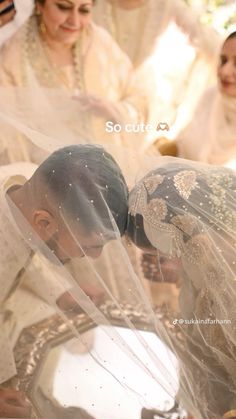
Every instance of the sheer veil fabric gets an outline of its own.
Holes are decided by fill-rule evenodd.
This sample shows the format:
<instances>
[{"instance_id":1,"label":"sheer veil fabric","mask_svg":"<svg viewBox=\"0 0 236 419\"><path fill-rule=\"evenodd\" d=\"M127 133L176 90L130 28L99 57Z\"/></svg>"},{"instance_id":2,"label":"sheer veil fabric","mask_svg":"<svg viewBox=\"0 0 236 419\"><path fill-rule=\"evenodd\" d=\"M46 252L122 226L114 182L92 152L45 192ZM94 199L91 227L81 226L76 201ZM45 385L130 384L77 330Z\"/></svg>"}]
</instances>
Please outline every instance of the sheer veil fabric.
<instances>
[{"instance_id":1,"label":"sheer veil fabric","mask_svg":"<svg viewBox=\"0 0 236 419\"><path fill-rule=\"evenodd\" d=\"M3 248L8 247L15 261L22 267L22 248L24 252L24 273L30 277L44 302L52 311L59 314L71 330L77 342L105 374L124 391L125 396L120 405L125 406L128 398L136 398L141 407L164 409L156 401L160 394L174 404L175 399L199 419L219 418L227 411L235 408L236 391L235 340L235 212L235 175L231 171L178 160L159 158L153 155L143 155L142 136L134 132L127 133L124 126L131 121L138 122L142 119L134 109L134 98L131 94L119 119L125 142L119 132L104 135L104 121L99 120L99 126L103 125L103 134L91 124L93 116L74 99L72 93L59 88L42 87L38 82L34 69L29 65L24 68L27 73L27 86L0 88L0 128L1 132L0 157L4 162L6 153L11 161L24 160L41 162L55 151L65 146L78 145L97 150L98 160L91 160L88 153L80 168L80 182L75 181L70 170L62 172L64 186L60 191L60 199L56 199L51 187L55 176L54 167L50 168L41 203L42 207L51 208L59 217L76 253L72 264L66 257L65 241L56 248L42 240L12 201L3 194L2 200L5 204L1 208ZM179 313L168 313L168 321L163 320L164 301L162 307L153 307L147 288L138 271L131 246L121 237L119 216L123 210L117 198L115 211L108 207L109 194L115 194L113 181L103 187L93 180L99 162L101 173L109 169L111 162L107 152L113 156L120 166L131 192L129 202L128 233L138 213L143 219L143 227L134 223L134 239L142 227L154 252L162 281L168 283L170 271L165 271L163 261L172 262L172 269L178 278L179 293ZM115 348L118 357L126 358L126 370L118 367L107 354L97 354L90 342L73 327L68 313L59 309L53 289L69 293L81 308L101 330L104 339ZM86 295L84 283L92 281L104 294L104 298L109 301L132 336L132 340L126 339L120 330L112 326L109 316ZM144 316L149 329L155 331L155 337L164 343L162 350L150 345L126 310L127 304ZM1 321L9 351L13 345L2 307ZM125 194L126 186L118 169L114 180ZM91 387L98 393L103 385L94 371L99 386ZM68 149L66 161L73 161L73 150ZM78 213L71 210L74 202L79 202ZM101 251L99 258L88 257L93 252ZM139 384L142 380L151 391L144 390ZM75 376L76 385L81 386L81 376ZM92 232L92 241L89 246L84 239L89 237ZM35 264L40 267L40 275L35 275ZM97 143L102 144L104 149L94 145L94 134ZM13 284L6 294L15 292ZM14 359L9 360L15 372ZM85 226L81 221L81 214L86 220ZM16 243L21 243L20 251ZM13 233L17 240L12 240Z\"/></svg>"},{"instance_id":2,"label":"sheer veil fabric","mask_svg":"<svg viewBox=\"0 0 236 419\"><path fill-rule=\"evenodd\" d=\"M2 46L1 51L0 82L1 86L9 87L9 92L13 86L13 97L8 99L12 107L11 112L19 114L23 109L25 118L28 112L27 124L32 124L34 129L40 132L45 132L45 122L44 115L46 115L48 135L61 140L61 147L66 141L70 144L77 142L77 136L82 141L99 143L103 145L123 145L128 148L130 143L140 150L143 145L144 133L140 131L138 135L127 131L124 127L118 128L126 123L135 124L145 123L147 116L147 100L138 80L133 74L132 66L127 56L122 52L109 34L102 28L92 23L81 33L72 49L72 64L57 68L50 56L47 45L42 38L37 14L33 13L26 22L8 42ZM4 131L1 136L1 162L4 164L22 159L39 163L45 156L41 156L38 150L21 135L18 141L21 146L17 149L9 142L8 146L4 148ZM98 82L94 68L101 76ZM90 98L89 103L85 100L86 94ZM110 121L111 129L105 124ZM125 156L116 156L121 158L125 160ZM117 124L116 130L112 127ZM7 132L8 139L11 133Z\"/></svg>"},{"instance_id":3,"label":"sheer veil fabric","mask_svg":"<svg viewBox=\"0 0 236 419\"><path fill-rule=\"evenodd\" d=\"M181 334L183 346L178 346L178 341L172 339L175 352L180 362L180 380L179 397L191 413L198 418L222 417L227 411L235 408L236 398L236 389L235 374L236 362L235 310L234 303L236 287L235 276L235 224L236 220L235 205L235 173L230 169L161 156L156 164L156 168L138 182L130 194L128 231L134 242L155 251L160 265L164 267L163 258L173 262L179 272L178 276L180 293L179 298L179 314L173 322ZM169 271L162 269L163 280L168 281Z\"/></svg>"},{"instance_id":4,"label":"sheer veil fabric","mask_svg":"<svg viewBox=\"0 0 236 419\"><path fill-rule=\"evenodd\" d=\"M223 165L234 168L235 162L235 137L236 129L234 116L236 108L236 103L235 99L220 93L219 88L216 86L207 90L203 96L196 110L195 116L189 124L179 135L177 140L178 142L179 155L185 158L192 159L212 164ZM199 144L198 138L206 138L207 140ZM209 109L206 117L205 109Z\"/></svg>"},{"instance_id":5,"label":"sheer veil fabric","mask_svg":"<svg viewBox=\"0 0 236 419\"><path fill-rule=\"evenodd\" d=\"M11 227L28 253L33 255L32 261L25 260L24 267L25 274L33 279L35 289L39 289L44 302L50 307L52 312L58 313L68 325L78 342L78 346L90 355L93 362L119 386L128 398L121 401L121 406L125 407L128 399L136 398L139 405L149 408L164 407L155 403L156 394L162 393L172 406L178 386L177 367L175 356L164 345L162 357L154 350L155 342L153 347L148 345L145 337L127 312L127 304L145 317L149 330L160 330L160 335L171 347L171 342L167 332L154 311L145 286L135 272L129 256L131 247L125 244L118 227L121 210L119 200L116 204L116 211L111 212L107 204L107 199L113 188L114 181L120 185L121 190L125 187L123 178L118 170L116 175L104 189L94 182L94 175L97 171L97 162L89 159L89 155L84 160L80 169L81 177L86 179L82 188L72 179L70 171L61 172L66 185L61 191L61 198L57 203L56 209L68 233L72 238L77 257L73 261L73 268L68 261L62 263L55 252L42 241L13 202L8 198L2 210L5 221L3 225L2 234L5 242L20 266L22 259L22 255L6 231L7 225ZM22 107L11 106L10 95L5 108L1 105L0 122L9 130L17 134L17 138L23 133L31 142L48 155L62 146L75 142L71 140L71 133L66 131L62 118L58 119L58 125L55 129L59 137L53 137L53 122L45 123L40 112L34 112L36 105L28 108L27 99ZM91 340L87 341L71 324L69 315L58 308L52 289L60 290L61 294L68 291L81 308L101 329L101 333L114 348L118 356L125 358L129 377L140 376L140 380L126 379L125 370L117 368L117 363L112 362L107 354L97 354L91 347ZM83 290L85 282L91 282L104 293L104 299L109 301L119 314L119 318L131 333L132 339L127 341L122 333L112 326L109 316L90 299ZM80 215L72 214L68 208L79 197L79 205L78 212L87 218L86 229L92 230L96 246L103 250L96 260L86 255L93 250L87 248L87 243L82 242L80 232L83 227L80 222ZM101 173L106 171L107 163L112 158L107 156L107 151L99 146L87 143L84 138L78 136L76 144L81 143L81 147L97 150ZM55 197L50 188L50 183L55 175L53 167L44 191L42 204L44 208L55 208ZM117 150L127 157L126 166L127 173L133 169L131 161L137 162L137 156L133 150L129 161L129 150L111 146L106 148L114 155L113 150ZM154 389L150 394L140 386L144 376L147 385ZM35 274L35 256L40 267L40 276ZM11 92L19 99L23 90L16 90ZM65 158L69 160L74 158L71 150ZM62 244L59 252L64 253L64 249ZM8 324L3 327L8 334ZM163 361L163 356L168 362L168 366ZM80 384L80 377L78 377L78 387ZM53 112L51 108L49 119ZM125 217L123 229L126 223Z\"/></svg>"},{"instance_id":6,"label":"sheer veil fabric","mask_svg":"<svg viewBox=\"0 0 236 419\"><path fill-rule=\"evenodd\" d=\"M164 322L160 315L152 305L147 291L134 270L129 255L129 248L121 237L117 226L119 210L111 213L106 202L106 192L93 182L94 162L85 159L82 173L87 174L87 187L81 188L70 179L70 173L66 174L67 187L58 206L58 210L66 228L83 257L82 262L89 266L96 284L103 290L105 297L116 307L123 322L133 335L135 343L128 343L116 329L107 327L111 325L105 313L88 298L81 283L80 259L76 261L72 270L67 264L62 264L56 255L35 233L22 215L12 203L14 222L10 211L4 214L30 249L36 253L40 263L47 271L46 278L51 277L57 286L69 291L79 305L103 331L105 337L114 344L121 356L128 357L131 374L142 373L157 392L163 391L174 402L175 397L187 409L198 418L221 417L235 402L235 310L233 302L235 297L235 175L230 169L211 167L187 161L161 157L154 157L146 161L136 174L136 180L129 184L132 189L129 200L128 234L131 225L137 214L143 216L143 229L148 240L154 250L163 280L168 282L170 273L164 270L163 258L173 262L174 270L178 274L179 300L179 313L169 313L168 323ZM46 145L47 153L59 147L58 139L47 135L51 125L42 127L41 122L24 118L24 112L17 114L2 109L0 115L2 123L27 135L33 143L41 147ZM96 363L102 367L125 391L127 396L138 397L142 404L149 408L156 408L152 395L144 393L134 383L126 382L125 377L108 359L102 359L92 351L89 343L73 328L74 335L86 349ZM103 251L97 260L87 256L88 250L80 236L80 218L68 212L68 201L80 197L80 211L87 216L87 225L95 232ZM148 344L143 336L129 317L123 305L126 301L145 315L151 328L164 343L165 358ZM53 296L46 301L72 328L66 314L59 309ZM46 205L50 207L55 200L49 184L44 197ZM100 157L106 167L106 150L99 148ZM33 275L34 270L29 263L25 268L29 275ZM90 185L97 199L91 199L91 189ZM179 365L180 374L178 379L176 359ZM135 226L134 231L140 232L140 225ZM136 345L141 350L138 356L135 350ZM109 271L103 269L109 261ZM73 157L68 153L68 159Z\"/></svg>"}]
</instances>

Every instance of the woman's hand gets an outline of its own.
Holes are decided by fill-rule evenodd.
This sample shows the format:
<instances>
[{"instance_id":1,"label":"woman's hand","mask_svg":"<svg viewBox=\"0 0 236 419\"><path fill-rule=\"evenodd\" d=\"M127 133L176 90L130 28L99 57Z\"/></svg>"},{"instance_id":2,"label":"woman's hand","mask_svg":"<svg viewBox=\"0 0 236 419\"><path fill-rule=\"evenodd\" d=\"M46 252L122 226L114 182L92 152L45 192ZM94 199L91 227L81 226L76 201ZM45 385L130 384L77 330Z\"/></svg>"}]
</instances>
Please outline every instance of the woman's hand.
<instances>
[{"instance_id":1,"label":"woman's hand","mask_svg":"<svg viewBox=\"0 0 236 419\"><path fill-rule=\"evenodd\" d=\"M30 416L30 408L29 404L26 400L25 394L21 392L13 389L0 389L0 418L29 418Z\"/></svg>"},{"instance_id":2,"label":"woman's hand","mask_svg":"<svg viewBox=\"0 0 236 419\"><path fill-rule=\"evenodd\" d=\"M81 110L85 112L87 111L97 116L113 122L115 123L119 122L119 117L118 113L110 102L105 99L95 95L90 94L86 95L82 94L77 95L79 96L74 96L74 99L78 101L81 107Z\"/></svg>"},{"instance_id":3,"label":"woman's hand","mask_svg":"<svg viewBox=\"0 0 236 419\"><path fill-rule=\"evenodd\" d=\"M0 1L0 27L4 26L6 24L11 21L14 17L16 13L15 7L14 6L14 2L11 0L2 0L4 1Z\"/></svg>"}]
</instances>

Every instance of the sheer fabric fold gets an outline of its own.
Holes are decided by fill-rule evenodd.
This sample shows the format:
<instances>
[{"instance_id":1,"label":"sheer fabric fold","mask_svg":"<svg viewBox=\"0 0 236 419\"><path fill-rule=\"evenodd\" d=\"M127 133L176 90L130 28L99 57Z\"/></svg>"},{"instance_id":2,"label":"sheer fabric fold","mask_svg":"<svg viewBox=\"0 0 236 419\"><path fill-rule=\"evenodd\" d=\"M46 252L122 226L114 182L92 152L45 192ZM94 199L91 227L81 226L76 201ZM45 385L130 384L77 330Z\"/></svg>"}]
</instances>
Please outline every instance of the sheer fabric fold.
<instances>
[{"instance_id":1,"label":"sheer fabric fold","mask_svg":"<svg viewBox=\"0 0 236 419\"><path fill-rule=\"evenodd\" d=\"M134 241L144 240L140 235L140 228L145 238L145 247L156 253L156 261L160 268L159 276L166 282L173 280L170 269L167 269L166 262L174 268L179 289L179 313L173 320L173 324L182 336L182 348L177 341L172 339L175 352L180 362L180 383L179 396L190 412L197 417L203 418L220 417L235 406L236 397L235 376L236 359L235 312L234 303L236 287L235 278L235 205L236 201L235 190L235 173L229 169L201 164L178 159L161 157L156 165L156 169L152 171L137 183L130 196L130 219L128 229Z\"/></svg>"}]
</instances>

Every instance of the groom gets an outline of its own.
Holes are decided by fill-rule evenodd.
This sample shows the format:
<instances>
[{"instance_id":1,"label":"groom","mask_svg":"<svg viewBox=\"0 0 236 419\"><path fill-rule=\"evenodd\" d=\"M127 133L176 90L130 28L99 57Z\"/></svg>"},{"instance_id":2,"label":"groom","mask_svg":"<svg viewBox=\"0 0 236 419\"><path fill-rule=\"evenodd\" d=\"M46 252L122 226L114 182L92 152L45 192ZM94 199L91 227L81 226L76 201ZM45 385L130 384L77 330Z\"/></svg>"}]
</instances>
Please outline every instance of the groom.
<instances>
[{"instance_id":1,"label":"groom","mask_svg":"<svg viewBox=\"0 0 236 419\"><path fill-rule=\"evenodd\" d=\"M0 385L17 374L13 353L13 345L9 338L10 332L5 324L4 306L17 287L22 283L22 274L27 274L29 266L32 278L29 278L29 285L34 292L50 305L54 302L63 310L73 308L76 304L69 292L69 284L62 286L54 277L40 276L39 281L35 280L37 268L33 272L32 267L37 254L42 254L54 264L63 264L76 257L88 256L94 258L99 256L106 242L115 238L114 221L120 234L124 234L127 217L127 200L128 192L126 184L120 169L112 157L101 146L87 145L74 145L58 150L39 166L29 180L21 175L25 167L30 167L27 163L9 165L0 167L0 244L1 248L0 257L0 285L1 289L0 300ZM0 417L26 417L30 413L23 394L13 389L1 389L0 394ZM99 291L93 289L83 291L96 302L99 297Z\"/></svg>"}]
</instances>

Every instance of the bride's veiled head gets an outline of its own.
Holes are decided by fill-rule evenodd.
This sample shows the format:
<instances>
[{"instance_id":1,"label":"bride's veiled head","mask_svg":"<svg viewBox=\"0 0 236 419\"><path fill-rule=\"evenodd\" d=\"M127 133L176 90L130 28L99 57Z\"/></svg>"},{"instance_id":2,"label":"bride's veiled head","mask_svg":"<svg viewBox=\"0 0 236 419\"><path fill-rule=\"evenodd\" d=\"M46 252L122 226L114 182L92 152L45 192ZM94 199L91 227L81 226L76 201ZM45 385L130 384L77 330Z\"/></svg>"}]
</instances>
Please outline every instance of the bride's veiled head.
<instances>
[{"instance_id":1,"label":"bride's veiled head","mask_svg":"<svg viewBox=\"0 0 236 419\"><path fill-rule=\"evenodd\" d=\"M109 153L99 146L91 145L76 145L66 147L55 152L41 164L32 177L25 185L24 189L28 208L28 217L33 228L62 262L75 257L80 257L85 254L92 257L98 257L106 242L115 238L117 234L123 235L125 230L127 218L127 199L128 193L126 183L118 165Z\"/></svg>"},{"instance_id":2,"label":"bride's veiled head","mask_svg":"<svg viewBox=\"0 0 236 419\"><path fill-rule=\"evenodd\" d=\"M129 212L127 233L135 244L139 247L151 250L155 248L168 250L172 253L177 251L176 244L180 236L184 244L194 236L211 231L218 235L228 236L233 240L232 228L235 216L231 210L234 204L234 198L233 193L235 185L235 177L233 172L223 168L209 167L199 164L178 159L161 157L157 168L140 180L130 193L129 202ZM167 248L163 242L165 237Z\"/></svg>"}]
</instances>

